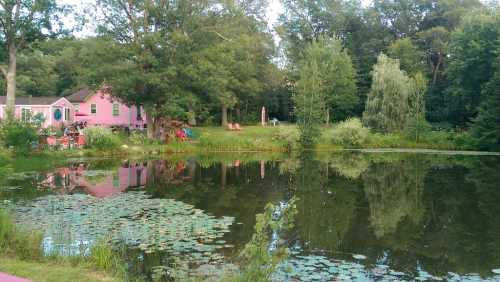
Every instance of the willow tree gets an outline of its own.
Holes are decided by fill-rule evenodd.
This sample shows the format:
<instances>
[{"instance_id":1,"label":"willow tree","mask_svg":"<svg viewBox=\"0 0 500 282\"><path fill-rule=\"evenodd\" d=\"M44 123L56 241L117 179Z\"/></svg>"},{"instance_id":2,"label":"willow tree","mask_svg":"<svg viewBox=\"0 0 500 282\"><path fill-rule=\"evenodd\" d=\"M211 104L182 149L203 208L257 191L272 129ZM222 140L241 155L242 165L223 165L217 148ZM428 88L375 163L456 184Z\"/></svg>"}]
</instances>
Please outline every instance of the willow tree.
<instances>
[{"instance_id":1,"label":"willow tree","mask_svg":"<svg viewBox=\"0 0 500 282\"><path fill-rule=\"evenodd\" d=\"M427 88L427 81L422 73L418 71L410 80L410 87L408 101L408 112L407 131L414 137L416 142L419 142L421 134L424 131L427 124L425 116L426 115L425 100L425 95Z\"/></svg>"},{"instance_id":2,"label":"willow tree","mask_svg":"<svg viewBox=\"0 0 500 282\"><path fill-rule=\"evenodd\" d=\"M363 117L363 121L365 125L381 132L395 132L403 130L406 127L408 119L408 99L411 88L409 78L404 72L400 70L399 60L392 59L381 53L373 70L371 90L368 94Z\"/></svg>"},{"instance_id":3,"label":"willow tree","mask_svg":"<svg viewBox=\"0 0 500 282\"><path fill-rule=\"evenodd\" d=\"M30 42L33 42L44 38L53 31L53 20L58 18L55 14L63 11L57 5L55 0L0 0L0 45L3 47L0 53L1 64L0 69L6 81L6 108L7 118L13 118L14 112L16 92L17 56L18 52L27 47Z\"/></svg>"}]
</instances>

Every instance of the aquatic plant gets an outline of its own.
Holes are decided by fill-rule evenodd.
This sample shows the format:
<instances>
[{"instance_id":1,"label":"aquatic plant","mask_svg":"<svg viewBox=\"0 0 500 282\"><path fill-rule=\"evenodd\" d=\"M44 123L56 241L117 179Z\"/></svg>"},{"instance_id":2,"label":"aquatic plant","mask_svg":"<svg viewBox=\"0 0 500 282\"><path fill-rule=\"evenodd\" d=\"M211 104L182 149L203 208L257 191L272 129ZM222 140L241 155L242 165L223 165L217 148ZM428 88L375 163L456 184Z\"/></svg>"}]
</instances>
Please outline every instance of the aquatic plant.
<instances>
[{"instance_id":1,"label":"aquatic plant","mask_svg":"<svg viewBox=\"0 0 500 282\"><path fill-rule=\"evenodd\" d=\"M167 199L152 199L143 192L128 192L112 198L101 199L82 194L64 195L52 195L39 198L34 201L12 207L18 223L22 225L28 224L33 228L37 228L45 231L44 245L46 252L55 251L66 252L78 252L82 244L89 244L108 238L111 243L123 243L129 246L136 247L147 253L159 251L167 251L177 256L183 255L187 260L205 263L218 258L210 253L218 247L224 247L226 243L217 240L227 232L234 219L230 217L216 218L190 205L178 201Z\"/></svg>"}]
</instances>

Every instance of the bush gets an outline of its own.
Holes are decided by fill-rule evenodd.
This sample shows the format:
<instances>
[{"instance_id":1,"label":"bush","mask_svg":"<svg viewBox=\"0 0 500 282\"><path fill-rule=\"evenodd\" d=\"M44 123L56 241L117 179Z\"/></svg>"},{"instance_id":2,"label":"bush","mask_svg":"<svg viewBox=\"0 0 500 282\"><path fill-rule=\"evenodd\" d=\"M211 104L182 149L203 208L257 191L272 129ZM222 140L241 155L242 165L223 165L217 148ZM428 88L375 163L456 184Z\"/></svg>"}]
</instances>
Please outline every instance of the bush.
<instances>
[{"instance_id":1,"label":"bush","mask_svg":"<svg viewBox=\"0 0 500 282\"><path fill-rule=\"evenodd\" d=\"M370 133L369 129L364 127L363 126L359 118L350 118L345 121L341 122L335 126L332 132L333 134L333 143L349 147L359 147L366 143Z\"/></svg>"},{"instance_id":2,"label":"bush","mask_svg":"<svg viewBox=\"0 0 500 282\"><path fill-rule=\"evenodd\" d=\"M159 144L162 143L158 141L147 137L148 136L144 133L146 132L135 131L132 131L128 139L131 145L152 145Z\"/></svg>"},{"instance_id":3,"label":"bush","mask_svg":"<svg viewBox=\"0 0 500 282\"><path fill-rule=\"evenodd\" d=\"M4 147L9 148L13 148L17 152L26 153L30 151L34 143L38 142L38 135L36 129L30 124L18 121L10 121L5 123L0 126L0 139Z\"/></svg>"},{"instance_id":4,"label":"bush","mask_svg":"<svg viewBox=\"0 0 500 282\"><path fill-rule=\"evenodd\" d=\"M106 128L98 127L89 127L84 130L84 134L86 139L87 147L96 149L101 150L106 150L117 149L121 143L119 137L113 134L110 129Z\"/></svg>"},{"instance_id":5,"label":"bush","mask_svg":"<svg viewBox=\"0 0 500 282\"><path fill-rule=\"evenodd\" d=\"M276 141L284 143L285 147L289 150L291 150L295 148L298 143L299 137L299 133L295 128L280 126L278 126L276 131L274 133L272 138Z\"/></svg>"}]
</instances>

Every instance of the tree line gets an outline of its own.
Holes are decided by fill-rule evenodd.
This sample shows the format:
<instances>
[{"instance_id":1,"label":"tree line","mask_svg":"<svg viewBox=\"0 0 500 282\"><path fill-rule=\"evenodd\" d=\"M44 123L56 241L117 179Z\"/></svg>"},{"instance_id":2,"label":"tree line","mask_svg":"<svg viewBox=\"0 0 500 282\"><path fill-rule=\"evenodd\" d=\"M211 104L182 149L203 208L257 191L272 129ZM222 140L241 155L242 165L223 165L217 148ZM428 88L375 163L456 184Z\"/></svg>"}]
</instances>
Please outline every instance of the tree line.
<instances>
[{"instance_id":1,"label":"tree line","mask_svg":"<svg viewBox=\"0 0 500 282\"><path fill-rule=\"evenodd\" d=\"M500 62L500 31L499 8L497 2L485 3L475 0L375 0L365 7L359 0L329 0L325 1L281 0L284 9L275 28L281 40L278 46L266 19L266 0L212 1L96 0L95 7L103 16L93 20L97 27L95 36L79 39L61 23L60 16L71 8L58 5L55 0L1 0L0 5L0 68L4 75L0 89L7 95L7 104L12 106L15 95L51 96L69 94L81 87L96 89L105 85L112 86L113 94L127 103L144 105L148 112L150 135L154 134L156 124L166 117L179 118L194 123L255 122L260 118L260 107L267 106L270 115L283 120L297 121L300 127L313 133L319 130L318 124L341 121L353 116L363 117L364 124L383 133L413 128L417 139L419 130L429 122L437 128L469 130L484 149L500 145L500 103L498 81Z\"/></svg>"}]
</instances>

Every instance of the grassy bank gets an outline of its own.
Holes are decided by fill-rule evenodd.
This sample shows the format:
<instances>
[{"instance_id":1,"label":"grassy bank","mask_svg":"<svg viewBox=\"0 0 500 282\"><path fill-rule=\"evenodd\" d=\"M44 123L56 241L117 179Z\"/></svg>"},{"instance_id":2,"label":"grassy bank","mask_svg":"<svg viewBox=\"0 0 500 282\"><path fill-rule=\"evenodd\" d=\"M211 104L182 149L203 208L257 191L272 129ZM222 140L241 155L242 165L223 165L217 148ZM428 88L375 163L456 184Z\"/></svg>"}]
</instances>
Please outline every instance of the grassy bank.
<instances>
[{"instance_id":1,"label":"grassy bank","mask_svg":"<svg viewBox=\"0 0 500 282\"><path fill-rule=\"evenodd\" d=\"M20 167L40 163L49 167L68 158L93 157L157 158L162 155L180 153L189 153L198 154L224 152L284 152L299 149L298 139L299 133L296 125L282 125L275 127L247 126L240 131L230 131L220 127L199 127L194 129L196 137L189 141L182 142L175 140L166 144L135 134L129 137L122 134L105 137L112 139L84 149L53 150L45 149L32 152L28 155L31 161L27 163L21 160L15 165ZM338 125L321 127L321 134L314 149L319 150L335 150L351 148L372 149L386 148L409 149L464 150L474 150L475 148L468 134L449 131L429 131L419 137L418 142L404 133L383 134L370 131L364 127L360 133L360 128L345 128L339 131Z\"/></svg>"},{"instance_id":2,"label":"grassy bank","mask_svg":"<svg viewBox=\"0 0 500 282\"><path fill-rule=\"evenodd\" d=\"M71 282L104 281L121 281L121 280L106 272L95 270L94 267L89 264L80 264L74 265L69 262L39 261L25 261L15 258L3 256L0 256L0 271L37 282Z\"/></svg>"},{"instance_id":3,"label":"grassy bank","mask_svg":"<svg viewBox=\"0 0 500 282\"><path fill-rule=\"evenodd\" d=\"M35 231L22 229L15 225L10 215L0 208L0 272L3 272L38 282L53 281L63 282L68 281L122 281L121 277L125 277L124 264L115 251L113 251L109 245L99 242L92 248L89 256L83 256L63 257L56 255L45 256L41 248L42 242L42 233Z\"/></svg>"}]
</instances>

